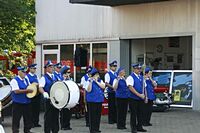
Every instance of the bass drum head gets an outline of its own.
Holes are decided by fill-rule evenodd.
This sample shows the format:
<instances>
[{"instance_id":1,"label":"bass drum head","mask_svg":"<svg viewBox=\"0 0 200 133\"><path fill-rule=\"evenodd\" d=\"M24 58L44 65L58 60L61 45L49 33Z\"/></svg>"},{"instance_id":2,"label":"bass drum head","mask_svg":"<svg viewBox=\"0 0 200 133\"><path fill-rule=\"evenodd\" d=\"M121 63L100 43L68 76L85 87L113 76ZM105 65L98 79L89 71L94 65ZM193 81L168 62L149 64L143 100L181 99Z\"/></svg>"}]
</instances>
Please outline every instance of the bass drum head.
<instances>
[{"instance_id":1,"label":"bass drum head","mask_svg":"<svg viewBox=\"0 0 200 133\"><path fill-rule=\"evenodd\" d=\"M5 133L3 126L0 124L0 133Z\"/></svg>"},{"instance_id":2,"label":"bass drum head","mask_svg":"<svg viewBox=\"0 0 200 133\"><path fill-rule=\"evenodd\" d=\"M64 108L67 104L69 100L69 90L65 83L61 81L59 81L55 82L51 87L50 92L50 98L51 102L55 108L59 109Z\"/></svg>"},{"instance_id":3,"label":"bass drum head","mask_svg":"<svg viewBox=\"0 0 200 133\"><path fill-rule=\"evenodd\" d=\"M0 101L2 101L8 97L11 93L11 89L12 90L10 85L7 85L0 88Z\"/></svg>"},{"instance_id":4,"label":"bass drum head","mask_svg":"<svg viewBox=\"0 0 200 133\"><path fill-rule=\"evenodd\" d=\"M70 93L69 101L66 107L64 108L70 108L68 109L72 108L78 104L80 96L80 91L78 86L74 81L68 80L63 82L68 86Z\"/></svg>"}]
</instances>

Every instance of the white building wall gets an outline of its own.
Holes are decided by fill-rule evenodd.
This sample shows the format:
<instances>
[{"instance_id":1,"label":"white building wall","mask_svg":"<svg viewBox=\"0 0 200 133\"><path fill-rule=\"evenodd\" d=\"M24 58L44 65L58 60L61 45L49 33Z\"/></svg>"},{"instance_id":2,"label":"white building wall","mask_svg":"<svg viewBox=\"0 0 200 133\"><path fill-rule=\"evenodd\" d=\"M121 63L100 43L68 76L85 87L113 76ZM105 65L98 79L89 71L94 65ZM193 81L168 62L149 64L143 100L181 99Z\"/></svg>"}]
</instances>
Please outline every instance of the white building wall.
<instances>
[{"instance_id":1,"label":"white building wall","mask_svg":"<svg viewBox=\"0 0 200 133\"><path fill-rule=\"evenodd\" d=\"M199 13L200 4L200 0L176 0L174 1L170 1L155 3L136 5L130 5L124 6L114 7L112 11L113 17L113 22L119 22L115 24L117 25L113 25L113 29L112 34L114 35L118 34L121 38L134 37L142 37L150 35L157 35L159 34L160 36L168 34L172 35L172 34L176 35L178 33L191 33L196 32L197 25L199 25L198 18L197 14Z\"/></svg>"},{"instance_id":2,"label":"white building wall","mask_svg":"<svg viewBox=\"0 0 200 133\"><path fill-rule=\"evenodd\" d=\"M78 40L94 38L98 39L99 38L110 38L112 29L111 30L112 18L111 11L111 7L106 7L83 5L74 5L69 3L69 0L36 0L36 13L37 11L36 20L36 41L38 42L45 41L47 42L51 40L51 41L60 40Z\"/></svg>"}]
</instances>

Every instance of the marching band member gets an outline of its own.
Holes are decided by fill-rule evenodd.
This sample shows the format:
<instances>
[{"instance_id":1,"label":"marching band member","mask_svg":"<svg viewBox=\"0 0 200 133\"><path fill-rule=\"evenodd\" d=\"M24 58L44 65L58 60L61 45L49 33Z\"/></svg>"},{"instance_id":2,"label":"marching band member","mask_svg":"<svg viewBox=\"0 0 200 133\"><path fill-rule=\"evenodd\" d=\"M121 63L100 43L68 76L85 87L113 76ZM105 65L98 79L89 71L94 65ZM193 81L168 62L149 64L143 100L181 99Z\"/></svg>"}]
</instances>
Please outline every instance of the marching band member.
<instances>
[{"instance_id":1,"label":"marching band member","mask_svg":"<svg viewBox=\"0 0 200 133\"><path fill-rule=\"evenodd\" d=\"M143 119L142 113L143 113L144 104L145 96L143 92L143 78L140 74L140 69L139 64L134 64L132 65L133 69L133 73L126 79L127 84L129 88L129 103L131 114L130 122L131 128L132 133L137 133L137 131L144 132L148 131L144 129L143 129L142 125Z\"/></svg>"},{"instance_id":2,"label":"marching band member","mask_svg":"<svg viewBox=\"0 0 200 133\"><path fill-rule=\"evenodd\" d=\"M86 83L88 80L90 76L89 72L90 73L92 69L92 66L88 66L86 70L87 73L81 78L81 83L80 84L82 88L83 86L84 92L84 97L85 109L85 113L86 127L89 127L89 121L88 106L86 100L86 98L87 92L85 87Z\"/></svg>"},{"instance_id":3,"label":"marching band member","mask_svg":"<svg viewBox=\"0 0 200 133\"><path fill-rule=\"evenodd\" d=\"M102 132L99 130L100 126L101 114L102 104L104 100L104 95L105 83L100 79L98 71L96 68L93 68L90 73L91 74L91 78L87 81L86 86L86 91L88 92L87 97L87 101L89 109L89 125L90 133L95 133Z\"/></svg>"},{"instance_id":4,"label":"marching band member","mask_svg":"<svg viewBox=\"0 0 200 133\"><path fill-rule=\"evenodd\" d=\"M61 126L61 130L72 130L72 128L70 126L70 122L72 115L72 114L71 110L67 108L63 108L62 110L61 108L60 115L60 120ZM71 72L70 71L70 67L66 66L65 66L61 69L60 73L61 72L63 79L64 80L72 80L72 78L70 76Z\"/></svg>"},{"instance_id":5,"label":"marching band member","mask_svg":"<svg viewBox=\"0 0 200 133\"><path fill-rule=\"evenodd\" d=\"M12 132L15 133L19 133L20 120L23 115L24 125L24 133L31 133L30 128L31 130L32 125L31 118L31 112L30 114L31 108L30 104L31 100L26 96L26 93L32 93L32 90L27 89L28 85L28 80L24 78L26 74L25 69L24 67L17 67L18 73L18 74L15 78L11 80L10 84L12 88L12 102L13 100L12 108Z\"/></svg>"},{"instance_id":6,"label":"marching band member","mask_svg":"<svg viewBox=\"0 0 200 133\"><path fill-rule=\"evenodd\" d=\"M39 121L40 107L41 95L39 94L37 95L31 99L31 103L32 119L32 125L33 123L32 127L41 127L41 124L40 126ZM38 86L39 84L38 76L34 73L36 72L36 68L37 64L31 64L30 66L29 64L29 69L30 71L26 76L25 78L28 80L29 84L36 83L37 83Z\"/></svg>"},{"instance_id":7,"label":"marching band member","mask_svg":"<svg viewBox=\"0 0 200 133\"><path fill-rule=\"evenodd\" d=\"M116 122L117 117L116 113L116 109L115 96L115 92L113 87L113 83L114 79L116 79L117 76L115 72L117 67L117 61L114 61L109 64L110 66L110 71L105 74L105 83L108 88L108 123L111 124L117 123Z\"/></svg>"},{"instance_id":8,"label":"marching band member","mask_svg":"<svg viewBox=\"0 0 200 133\"><path fill-rule=\"evenodd\" d=\"M153 102L155 99L154 87L157 86L156 80L155 82L152 78L152 69L151 71L150 67L146 67L145 70L145 72L146 86L147 84L146 88L146 92L147 98L146 96L147 102L145 105L144 112L144 120L143 125L146 126L152 126L152 124L150 123L153 107Z\"/></svg>"},{"instance_id":9,"label":"marching band member","mask_svg":"<svg viewBox=\"0 0 200 133\"><path fill-rule=\"evenodd\" d=\"M113 86L116 92L116 96L115 94L116 99L117 115L117 128L120 129L126 129L126 118L128 107L128 87L126 83L125 76L125 69L123 68L119 68L117 72L118 77L115 80L114 78Z\"/></svg>"},{"instance_id":10,"label":"marching band member","mask_svg":"<svg viewBox=\"0 0 200 133\"><path fill-rule=\"evenodd\" d=\"M61 61L60 63L55 64L54 66L55 70L54 73L53 73L57 81L59 81L63 80L63 78L60 72L60 71L62 67Z\"/></svg>"},{"instance_id":11,"label":"marching band member","mask_svg":"<svg viewBox=\"0 0 200 133\"><path fill-rule=\"evenodd\" d=\"M49 96L50 92L50 89L53 84L56 80L53 74L53 63L49 60L45 65L44 67L46 71L42 78L39 81L39 90L41 94L42 92L44 99L45 97L45 106L44 123L44 133L50 133L52 130L52 133L58 133L59 129L59 110L53 106L50 102Z\"/></svg>"}]
</instances>

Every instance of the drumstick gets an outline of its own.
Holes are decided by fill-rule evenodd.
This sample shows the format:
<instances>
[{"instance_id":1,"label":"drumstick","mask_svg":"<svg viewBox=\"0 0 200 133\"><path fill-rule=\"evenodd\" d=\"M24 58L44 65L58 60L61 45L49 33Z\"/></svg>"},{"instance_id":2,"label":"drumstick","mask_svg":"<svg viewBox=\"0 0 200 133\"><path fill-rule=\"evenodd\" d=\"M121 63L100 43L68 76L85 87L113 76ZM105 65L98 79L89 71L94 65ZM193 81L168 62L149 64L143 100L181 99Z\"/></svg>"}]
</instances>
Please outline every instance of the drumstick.
<instances>
[{"instance_id":1,"label":"drumstick","mask_svg":"<svg viewBox=\"0 0 200 133\"><path fill-rule=\"evenodd\" d=\"M60 104L59 103L55 98L54 96L53 99L54 99L56 104Z\"/></svg>"}]
</instances>

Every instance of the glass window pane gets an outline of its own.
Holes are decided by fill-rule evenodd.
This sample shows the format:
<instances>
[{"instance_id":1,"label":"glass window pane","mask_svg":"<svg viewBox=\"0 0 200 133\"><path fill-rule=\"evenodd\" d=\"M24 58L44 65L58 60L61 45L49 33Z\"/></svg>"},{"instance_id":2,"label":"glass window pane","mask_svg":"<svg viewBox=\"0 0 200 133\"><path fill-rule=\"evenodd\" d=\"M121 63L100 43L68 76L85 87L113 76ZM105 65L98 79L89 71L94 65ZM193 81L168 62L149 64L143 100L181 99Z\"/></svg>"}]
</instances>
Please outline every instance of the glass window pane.
<instances>
[{"instance_id":1,"label":"glass window pane","mask_svg":"<svg viewBox=\"0 0 200 133\"><path fill-rule=\"evenodd\" d=\"M157 87L155 89L155 94L157 98L163 98L164 96L163 92L169 92L171 77L171 72L153 72L153 75L152 76L155 81L156 81L157 85Z\"/></svg>"},{"instance_id":2,"label":"glass window pane","mask_svg":"<svg viewBox=\"0 0 200 133\"><path fill-rule=\"evenodd\" d=\"M172 87L172 94L174 94L174 99L173 99L175 104L178 105L188 105L190 106L192 102L192 72L174 72L173 82Z\"/></svg>"},{"instance_id":3,"label":"glass window pane","mask_svg":"<svg viewBox=\"0 0 200 133\"><path fill-rule=\"evenodd\" d=\"M103 80L104 78L104 74L107 72L105 71L107 68L107 43L94 43L93 45L92 52L93 58L92 62L94 67L98 69L100 73L100 76Z\"/></svg>"},{"instance_id":4,"label":"glass window pane","mask_svg":"<svg viewBox=\"0 0 200 133\"><path fill-rule=\"evenodd\" d=\"M79 83L81 82L81 78L84 74L85 76L86 71L86 67L76 67L76 82ZM89 66L90 58L90 44L77 44L76 47L77 48L81 47L82 48L86 50L87 50L87 59L83 59L87 61L87 65L85 66Z\"/></svg>"},{"instance_id":5,"label":"glass window pane","mask_svg":"<svg viewBox=\"0 0 200 133\"><path fill-rule=\"evenodd\" d=\"M58 45L44 45L43 48L45 50L58 49Z\"/></svg>"},{"instance_id":6,"label":"glass window pane","mask_svg":"<svg viewBox=\"0 0 200 133\"><path fill-rule=\"evenodd\" d=\"M51 62L55 64L56 62L57 64L57 54L45 54L44 57L44 64L46 64L48 60L49 60L53 61Z\"/></svg>"},{"instance_id":7,"label":"glass window pane","mask_svg":"<svg viewBox=\"0 0 200 133\"><path fill-rule=\"evenodd\" d=\"M70 45L61 45L60 48L60 59L63 65L64 65L70 66L71 74L72 79L74 75L74 60L73 56L74 52L74 45L72 44Z\"/></svg>"}]
</instances>

